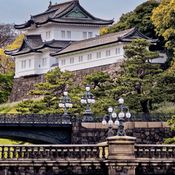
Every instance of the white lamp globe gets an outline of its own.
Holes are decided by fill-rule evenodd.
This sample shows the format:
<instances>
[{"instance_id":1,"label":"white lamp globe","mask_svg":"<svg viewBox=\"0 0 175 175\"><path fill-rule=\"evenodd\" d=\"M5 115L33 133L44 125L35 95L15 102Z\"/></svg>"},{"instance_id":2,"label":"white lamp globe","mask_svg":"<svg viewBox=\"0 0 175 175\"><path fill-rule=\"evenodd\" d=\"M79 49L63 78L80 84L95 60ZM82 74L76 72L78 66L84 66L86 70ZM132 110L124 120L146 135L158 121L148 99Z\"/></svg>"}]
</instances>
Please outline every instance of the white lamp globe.
<instances>
[{"instance_id":1,"label":"white lamp globe","mask_svg":"<svg viewBox=\"0 0 175 175\"><path fill-rule=\"evenodd\" d=\"M124 112L120 112L118 115L119 118L121 119L125 117L125 113Z\"/></svg>"},{"instance_id":2,"label":"white lamp globe","mask_svg":"<svg viewBox=\"0 0 175 175\"><path fill-rule=\"evenodd\" d=\"M69 103L67 103L64 105L68 108L69 107Z\"/></svg>"},{"instance_id":3,"label":"white lamp globe","mask_svg":"<svg viewBox=\"0 0 175 175\"><path fill-rule=\"evenodd\" d=\"M94 104L95 104L95 99L91 99L91 103Z\"/></svg>"},{"instance_id":4,"label":"white lamp globe","mask_svg":"<svg viewBox=\"0 0 175 175\"><path fill-rule=\"evenodd\" d=\"M86 90L87 92L90 91L90 86L86 86Z\"/></svg>"},{"instance_id":5,"label":"white lamp globe","mask_svg":"<svg viewBox=\"0 0 175 175\"><path fill-rule=\"evenodd\" d=\"M131 118L131 113L129 112L126 113L126 118L129 119Z\"/></svg>"},{"instance_id":6,"label":"white lamp globe","mask_svg":"<svg viewBox=\"0 0 175 175\"><path fill-rule=\"evenodd\" d=\"M113 121L111 120L109 120L108 123L109 126L112 126L113 125Z\"/></svg>"},{"instance_id":7,"label":"white lamp globe","mask_svg":"<svg viewBox=\"0 0 175 175\"><path fill-rule=\"evenodd\" d=\"M68 93L66 90L63 94L64 94L65 97L66 95L67 97Z\"/></svg>"},{"instance_id":8,"label":"white lamp globe","mask_svg":"<svg viewBox=\"0 0 175 175\"><path fill-rule=\"evenodd\" d=\"M64 104L60 103L59 102L59 106L60 108L64 107Z\"/></svg>"},{"instance_id":9,"label":"white lamp globe","mask_svg":"<svg viewBox=\"0 0 175 175\"><path fill-rule=\"evenodd\" d=\"M109 113L112 113L113 112L113 108L111 107L109 107L108 110Z\"/></svg>"},{"instance_id":10,"label":"white lamp globe","mask_svg":"<svg viewBox=\"0 0 175 175\"><path fill-rule=\"evenodd\" d=\"M117 118L117 115L114 111L112 114L112 118Z\"/></svg>"},{"instance_id":11,"label":"white lamp globe","mask_svg":"<svg viewBox=\"0 0 175 175\"><path fill-rule=\"evenodd\" d=\"M87 99L88 103L92 103L92 99L88 99L88 101Z\"/></svg>"},{"instance_id":12,"label":"white lamp globe","mask_svg":"<svg viewBox=\"0 0 175 175\"><path fill-rule=\"evenodd\" d=\"M120 124L118 120L116 120L115 123L116 126L120 126L118 125Z\"/></svg>"},{"instance_id":13,"label":"white lamp globe","mask_svg":"<svg viewBox=\"0 0 175 175\"><path fill-rule=\"evenodd\" d=\"M107 123L105 119L103 119L102 124L102 125L106 126L104 125L107 125Z\"/></svg>"},{"instance_id":14,"label":"white lamp globe","mask_svg":"<svg viewBox=\"0 0 175 175\"><path fill-rule=\"evenodd\" d=\"M121 98L118 100L119 104L124 104L124 100L125 99Z\"/></svg>"},{"instance_id":15,"label":"white lamp globe","mask_svg":"<svg viewBox=\"0 0 175 175\"><path fill-rule=\"evenodd\" d=\"M85 99L81 99L81 103L84 104L86 103L86 100Z\"/></svg>"},{"instance_id":16,"label":"white lamp globe","mask_svg":"<svg viewBox=\"0 0 175 175\"><path fill-rule=\"evenodd\" d=\"M73 107L72 103L68 103L68 107L71 108Z\"/></svg>"}]
</instances>

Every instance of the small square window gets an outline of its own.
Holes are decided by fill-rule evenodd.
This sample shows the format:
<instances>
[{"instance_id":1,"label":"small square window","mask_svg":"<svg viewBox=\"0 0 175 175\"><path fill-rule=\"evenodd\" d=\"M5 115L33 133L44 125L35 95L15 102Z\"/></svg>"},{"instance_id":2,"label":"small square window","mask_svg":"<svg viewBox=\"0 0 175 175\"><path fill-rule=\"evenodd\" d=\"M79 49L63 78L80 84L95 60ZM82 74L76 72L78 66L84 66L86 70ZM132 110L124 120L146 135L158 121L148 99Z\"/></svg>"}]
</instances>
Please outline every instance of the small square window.
<instances>
[{"instance_id":1,"label":"small square window","mask_svg":"<svg viewBox=\"0 0 175 175\"><path fill-rule=\"evenodd\" d=\"M83 32L83 39L87 39L87 32Z\"/></svg>"},{"instance_id":2,"label":"small square window","mask_svg":"<svg viewBox=\"0 0 175 175\"><path fill-rule=\"evenodd\" d=\"M71 31L67 31L67 38L70 39L71 39Z\"/></svg>"},{"instance_id":3,"label":"small square window","mask_svg":"<svg viewBox=\"0 0 175 175\"><path fill-rule=\"evenodd\" d=\"M46 39L50 39L51 32L49 31L47 31L46 34Z\"/></svg>"},{"instance_id":4,"label":"small square window","mask_svg":"<svg viewBox=\"0 0 175 175\"><path fill-rule=\"evenodd\" d=\"M91 60L92 58L92 54L88 54L88 60Z\"/></svg>"},{"instance_id":5,"label":"small square window","mask_svg":"<svg viewBox=\"0 0 175 175\"><path fill-rule=\"evenodd\" d=\"M92 32L88 32L88 38L92 38L93 37L93 33Z\"/></svg>"},{"instance_id":6,"label":"small square window","mask_svg":"<svg viewBox=\"0 0 175 175\"><path fill-rule=\"evenodd\" d=\"M70 64L73 64L74 62L74 58L70 58Z\"/></svg>"},{"instance_id":7,"label":"small square window","mask_svg":"<svg viewBox=\"0 0 175 175\"><path fill-rule=\"evenodd\" d=\"M106 56L110 56L110 50L106 50Z\"/></svg>"},{"instance_id":8,"label":"small square window","mask_svg":"<svg viewBox=\"0 0 175 175\"><path fill-rule=\"evenodd\" d=\"M29 59L28 62L28 66L30 69L31 65L31 59Z\"/></svg>"},{"instance_id":9,"label":"small square window","mask_svg":"<svg viewBox=\"0 0 175 175\"><path fill-rule=\"evenodd\" d=\"M42 67L45 67L47 64L47 58L42 58L42 64L41 62Z\"/></svg>"},{"instance_id":10,"label":"small square window","mask_svg":"<svg viewBox=\"0 0 175 175\"><path fill-rule=\"evenodd\" d=\"M64 40L65 36L65 31L61 31L61 36Z\"/></svg>"},{"instance_id":11,"label":"small square window","mask_svg":"<svg viewBox=\"0 0 175 175\"><path fill-rule=\"evenodd\" d=\"M24 69L26 68L26 60L23 60L21 63L21 68Z\"/></svg>"},{"instance_id":12,"label":"small square window","mask_svg":"<svg viewBox=\"0 0 175 175\"><path fill-rule=\"evenodd\" d=\"M97 58L101 58L101 52L97 52Z\"/></svg>"},{"instance_id":13,"label":"small square window","mask_svg":"<svg viewBox=\"0 0 175 175\"><path fill-rule=\"evenodd\" d=\"M79 62L83 62L83 56L79 56Z\"/></svg>"},{"instance_id":14,"label":"small square window","mask_svg":"<svg viewBox=\"0 0 175 175\"><path fill-rule=\"evenodd\" d=\"M116 48L116 55L119 55L121 51L120 48Z\"/></svg>"},{"instance_id":15,"label":"small square window","mask_svg":"<svg viewBox=\"0 0 175 175\"><path fill-rule=\"evenodd\" d=\"M65 65L66 64L66 60L64 59L61 60L61 65Z\"/></svg>"}]
</instances>

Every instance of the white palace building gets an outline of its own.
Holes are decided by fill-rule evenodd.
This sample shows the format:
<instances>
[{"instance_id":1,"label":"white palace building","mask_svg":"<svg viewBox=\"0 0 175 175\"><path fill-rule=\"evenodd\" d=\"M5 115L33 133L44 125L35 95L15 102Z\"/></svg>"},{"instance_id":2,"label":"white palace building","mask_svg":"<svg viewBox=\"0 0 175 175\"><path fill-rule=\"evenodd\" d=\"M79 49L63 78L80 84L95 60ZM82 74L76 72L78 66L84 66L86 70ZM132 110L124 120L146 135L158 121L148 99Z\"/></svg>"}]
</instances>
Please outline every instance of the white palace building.
<instances>
[{"instance_id":1,"label":"white palace building","mask_svg":"<svg viewBox=\"0 0 175 175\"><path fill-rule=\"evenodd\" d=\"M135 28L130 29L120 32L99 36L100 28L113 24L114 20L106 20L95 17L84 9L80 4L78 0L73 0L58 4L50 4L48 8L45 12L32 16L26 23L19 25L15 25L15 29L25 32L25 37L21 46L21 47L16 50L10 51L6 51L5 53L14 57L15 59L15 78L45 74L50 70L58 66L63 71L67 70L70 71L76 71L113 64L120 62L124 59L124 52L123 47L126 43L131 41L136 38L143 38L148 40L151 42L155 42L155 41L142 34ZM166 57L161 57L154 60L155 63L163 63L166 61Z\"/></svg>"}]
</instances>

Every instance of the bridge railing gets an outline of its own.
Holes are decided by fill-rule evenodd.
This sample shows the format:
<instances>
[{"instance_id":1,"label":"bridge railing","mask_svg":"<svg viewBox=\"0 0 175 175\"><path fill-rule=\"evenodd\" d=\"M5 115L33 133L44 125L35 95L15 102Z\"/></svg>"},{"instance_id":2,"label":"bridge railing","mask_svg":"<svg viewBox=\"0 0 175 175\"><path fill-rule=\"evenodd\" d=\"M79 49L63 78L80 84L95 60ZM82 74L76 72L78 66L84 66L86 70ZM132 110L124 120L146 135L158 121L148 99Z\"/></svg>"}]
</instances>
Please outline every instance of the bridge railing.
<instances>
[{"instance_id":1,"label":"bridge railing","mask_svg":"<svg viewBox=\"0 0 175 175\"><path fill-rule=\"evenodd\" d=\"M144 158L155 159L153 158L158 159L175 159L175 145L135 145L135 154L136 158Z\"/></svg>"},{"instance_id":2,"label":"bridge railing","mask_svg":"<svg viewBox=\"0 0 175 175\"><path fill-rule=\"evenodd\" d=\"M82 160L94 159L92 160L106 159L106 154L107 146L87 145L29 145L25 146L19 145L10 145L8 146L0 146L0 160L18 160L20 159L24 160L34 159L61 160L80 160L78 159Z\"/></svg>"},{"instance_id":3,"label":"bridge railing","mask_svg":"<svg viewBox=\"0 0 175 175\"><path fill-rule=\"evenodd\" d=\"M71 124L72 116L68 116L66 119L66 117L59 114L25 114L26 115L18 114L0 114L0 126L10 125L14 126L19 125L17 126L24 125L30 125L34 126L43 125L51 125L51 126L63 124Z\"/></svg>"},{"instance_id":4,"label":"bridge railing","mask_svg":"<svg viewBox=\"0 0 175 175\"><path fill-rule=\"evenodd\" d=\"M61 114L0 114L0 126L9 125L31 125L35 126L36 125L51 125L51 126L63 124L69 124L72 122L81 121L83 117L71 115L66 118ZM159 114L161 113L155 114L142 114L136 113L138 114L132 114L131 122L132 121L166 121L171 118L173 114ZM94 116L94 121L92 122L100 122L103 120L103 116Z\"/></svg>"}]
</instances>

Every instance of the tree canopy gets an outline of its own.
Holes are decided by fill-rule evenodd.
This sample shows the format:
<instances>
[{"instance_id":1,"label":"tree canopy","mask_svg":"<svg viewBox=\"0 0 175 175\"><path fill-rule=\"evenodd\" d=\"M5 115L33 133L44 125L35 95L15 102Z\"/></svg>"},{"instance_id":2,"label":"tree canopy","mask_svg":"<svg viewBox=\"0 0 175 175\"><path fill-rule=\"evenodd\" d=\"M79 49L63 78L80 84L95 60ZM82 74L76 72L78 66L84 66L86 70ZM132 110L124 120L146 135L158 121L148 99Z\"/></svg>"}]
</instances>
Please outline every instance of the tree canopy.
<instances>
[{"instance_id":1,"label":"tree canopy","mask_svg":"<svg viewBox=\"0 0 175 175\"><path fill-rule=\"evenodd\" d=\"M101 30L101 34L116 32L127 29L131 28L136 27L143 33L149 37L154 38L156 37L155 30L154 32L154 27L150 18L151 18L152 12L153 9L158 6L158 3L154 0L150 0L152 1L148 1L138 6L137 6L135 10L122 15L117 23L115 23L112 27L106 28Z\"/></svg>"},{"instance_id":2,"label":"tree canopy","mask_svg":"<svg viewBox=\"0 0 175 175\"><path fill-rule=\"evenodd\" d=\"M4 51L5 49L9 50L13 50L19 48L22 43L24 36L22 33L21 35L17 36L15 40L10 44L2 48L0 48L0 73L6 74L7 73L12 72L10 73L14 72L14 62L13 58L5 54Z\"/></svg>"},{"instance_id":3,"label":"tree canopy","mask_svg":"<svg viewBox=\"0 0 175 175\"><path fill-rule=\"evenodd\" d=\"M156 31L159 36L163 36L166 42L166 46L170 49L174 49L175 45L175 24L174 20L175 14L175 1L173 0L162 0L162 1L158 7L153 10L153 13L151 19L153 22Z\"/></svg>"},{"instance_id":4,"label":"tree canopy","mask_svg":"<svg viewBox=\"0 0 175 175\"><path fill-rule=\"evenodd\" d=\"M149 113L152 108L152 103L155 103L157 98L157 93L158 93L160 89L159 89L157 84L158 80L158 75L163 71L160 69L160 65L151 63L151 60L157 57L158 56L157 52L152 52L148 50L149 44L146 40L140 39L138 39L129 44L124 47L126 60L124 62L121 69L121 75L116 80L116 85L113 91L116 97L117 96L123 96L127 97L128 104L130 108L140 112Z\"/></svg>"},{"instance_id":5,"label":"tree canopy","mask_svg":"<svg viewBox=\"0 0 175 175\"><path fill-rule=\"evenodd\" d=\"M4 48L0 48L0 103L4 103L7 102L8 98L9 94L10 95L13 84L14 70L14 59L12 57L5 55L4 50L7 49L11 50L16 49L20 46L24 37L24 35L19 35L12 43L8 45L3 47ZM4 41L6 37L4 35L4 39ZM3 39L3 38L0 38L0 40ZM10 31L5 31L8 32ZM2 32L1 30L0 32Z\"/></svg>"}]
</instances>

